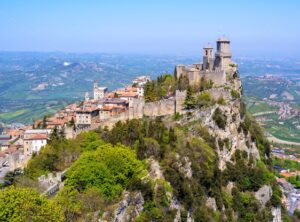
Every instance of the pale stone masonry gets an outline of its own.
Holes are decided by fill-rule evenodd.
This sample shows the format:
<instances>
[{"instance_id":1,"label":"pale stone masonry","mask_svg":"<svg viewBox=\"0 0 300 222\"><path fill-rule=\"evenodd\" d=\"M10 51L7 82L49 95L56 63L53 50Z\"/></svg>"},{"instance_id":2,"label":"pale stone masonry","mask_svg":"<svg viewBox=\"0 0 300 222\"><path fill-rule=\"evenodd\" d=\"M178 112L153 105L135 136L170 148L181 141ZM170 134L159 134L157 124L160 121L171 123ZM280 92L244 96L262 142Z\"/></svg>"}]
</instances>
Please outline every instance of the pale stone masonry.
<instances>
[{"instance_id":1,"label":"pale stone masonry","mask_svg":"<svg viewBox=\"0 0 300 222\"><path fill-rule=\"evenodd\" d=\"M177 78L184 77L188 78L191 85L200 84L201 80L212 81L214 84L214 86L218 86L222 85L226 83L226 73L234 73L236 70L236 64L231 60L232 54L230 50L230 41L224 38L217 39L217 50L214 56L213 47L209 45L203 48L203 63L197 63L187 66L181 65L177 65L175 71L176 69L176 74Z\"/></svg>"}]
</instances>

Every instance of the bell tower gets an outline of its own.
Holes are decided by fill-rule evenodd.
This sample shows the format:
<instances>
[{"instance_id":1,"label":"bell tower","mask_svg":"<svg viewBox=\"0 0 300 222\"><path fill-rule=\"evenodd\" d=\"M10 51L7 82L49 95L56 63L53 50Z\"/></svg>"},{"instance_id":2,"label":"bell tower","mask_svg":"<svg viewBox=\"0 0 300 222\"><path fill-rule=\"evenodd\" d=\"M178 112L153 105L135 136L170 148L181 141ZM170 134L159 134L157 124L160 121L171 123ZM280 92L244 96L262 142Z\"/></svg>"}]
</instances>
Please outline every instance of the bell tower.
<instances>
[{"instance_id":1,"label":"bell tower","mask_svg":"<svg viewBox=\"0 0 300 222\"><path fill-rule=\"evenodd\" d=\"M89 92L86 92L85 95L85 101L89 101Z\"/></svg>"},{"instance_id":2,"label":"bell tower","mask_svg":"<svg viewBox=\"0 0 300 222\"><path fill-rule=\"evenodd\" d=\"M213 68L213 62L214 58L213 53L213 47L209 44L203 48L203 70L212 70Z\"/></svg>"}]
</instances>

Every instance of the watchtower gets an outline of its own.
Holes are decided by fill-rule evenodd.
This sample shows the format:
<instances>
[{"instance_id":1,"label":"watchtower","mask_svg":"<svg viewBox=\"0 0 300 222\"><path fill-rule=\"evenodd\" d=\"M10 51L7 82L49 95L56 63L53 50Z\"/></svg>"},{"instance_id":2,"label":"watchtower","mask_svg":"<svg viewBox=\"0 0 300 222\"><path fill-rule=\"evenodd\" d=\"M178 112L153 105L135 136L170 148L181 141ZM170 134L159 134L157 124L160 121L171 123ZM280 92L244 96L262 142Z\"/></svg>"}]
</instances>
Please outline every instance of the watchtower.
<instances>
[{"instance_id":1,"label":"watchtower","mask_svg":"<svg viewBox=\"0 0 300 222\"><path fill-rule=\"evenodd\" d=\"M209 44L203 48L203 70L212 70L213 68L214 59L213 52L213 47Z\"/></svg>"},{"instance_id":2,"label":"watchtower","mask_svg":"<svg viewBox=\"0 0 300 222\"><path fill-rule=\"evenodd\" d=\"M230 48L230 42L228 39L224 38L219 38L217 41L217 49L215 63L214 68L217 69L225 70L225 71L230 67L228 66L232 63L231 59L232 55Z\"/></svg>"}]
</instances>

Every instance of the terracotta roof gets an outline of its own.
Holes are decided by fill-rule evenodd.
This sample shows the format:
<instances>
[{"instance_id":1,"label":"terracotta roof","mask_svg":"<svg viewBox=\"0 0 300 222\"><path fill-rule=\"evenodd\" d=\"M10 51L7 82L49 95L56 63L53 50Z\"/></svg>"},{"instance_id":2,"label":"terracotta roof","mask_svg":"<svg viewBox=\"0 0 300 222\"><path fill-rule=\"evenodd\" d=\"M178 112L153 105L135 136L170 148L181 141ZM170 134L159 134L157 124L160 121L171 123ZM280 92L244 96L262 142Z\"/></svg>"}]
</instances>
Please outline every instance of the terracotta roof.
<instances>
[{"instance_id":1,"label":"terracotta roof","mask_svg":"<svg viewBox=\"0 0 300 222\"><path fill-rule=\"evenodd\" d=\"M135 92L125 92L119 96L123 97L136 97L139 95Z\"/></svg>"},{"instance_id":2,"label":"terracotta roof","mask_svg":"<svg viewBox=\"0 0 300 222\"><path fill-rule=\"evenodd\" d=\"M28 135L25 140L40 140L47 139L48 138L46 134L31 134L33 135Z\"/></svg>"},{"instance_id":3,"label":"terracotta roof","mask_svg":"<svg viewBox=\"0 0 300 222\"><path fill-rule=\"evenodd\" d=\"M9 146L9 148L4 151L6 154L10 154L16 152L18 150L19 146L11 146L13 145Z\"/></svg>"},{"instance_id":4,"label":"terracotta roof","mask_svg":"<svg viewBox=\"0 0 300 222\"><path fill-rule=\"evenodd\" d=\"M114 109L114 107L109 106L105 106L99 109L102 111L110 111Z\"/></svg>"},{"instance_id":5,"label":"terracotta roof","mask_svg":"<svg viewBox=\"0 0 300 222\"><path fill-rule=\"evenodd\" d=\"M294 176L290 173L286 173L288 172L284 173L280 173L281 176L285 177L289 177Z\"/></svg>"},{"instance_id":6,"label":"terracotta roof","mask_svg":"<svg viewBox=\"0 0 300 222\"><path fill-rule=\"evenodd\" d=\"M104 97L109 98L114 98L115 94L114 92L111 92L105 95L107 96Z\"/></svg>"},{"instance_id":7,"label":"terracotta roof","mask_svg":"<svg viewBox=\"0 0 300 222\"><path fill-rule=\"evenodd\" d=\"M126 87L125 91L132 92L137 92L138 89L135 87L129 86L127 87Z\"/></svg>"},{"instance_id":8,"label":"terracotta roof","mask_svg":"<svg viewBox=\"0 0 300 222\"><path fill-rule=\"evenodd\" d=\"M14 137L17 136L18 136L23 133L21 132L23 131L16 129L10 129L6 132L10 135Z\"/></svg>"}]
</instances>

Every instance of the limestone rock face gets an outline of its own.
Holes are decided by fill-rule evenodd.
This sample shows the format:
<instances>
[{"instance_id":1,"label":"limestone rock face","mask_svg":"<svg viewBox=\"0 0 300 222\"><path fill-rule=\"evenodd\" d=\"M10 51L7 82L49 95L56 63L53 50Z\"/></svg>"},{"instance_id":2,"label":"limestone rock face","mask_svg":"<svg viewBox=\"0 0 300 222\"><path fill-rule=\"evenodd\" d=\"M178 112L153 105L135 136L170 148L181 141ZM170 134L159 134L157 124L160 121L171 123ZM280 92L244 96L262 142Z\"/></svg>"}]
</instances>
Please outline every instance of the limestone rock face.
<instances>
[{"instance_id":1,"label":"limestone rock face","mask_svg":"<svg viewBox=\"0 0 300 222\"><path fill-rule=\"evenodd\" d=\"M272 208L272 212L273 218L272 222L283 222L281 216L281 208L279 207L277 208Z\"/></svg>"},{"instance_id":2,"label":"limestone rock face","mask_svg":"<svg viewBox=\"0 0 300 222\"><path fill-rule=\"evenodd\" d=\"M270 186L265 185L259 189L255 194L256 199L264 206L265 206L265 205L270 199L272 195L272 190Z\"/></svg>"},{"instance_id":3,"label":"limestone rock face","mask_svg":"<svg viewBox=\"0 0 300 222\"><path fill-rule=\"evenodd\" d=\"M206 206L214 211L218 210L217 209L217 207L215 198L214 198L208 197L210 198L207 198L206 202Z\"/></svg>"},{"instance_id":4,"label":"limestone rock face","mask_svg":"<svg viewBox=\"0 0 300 222\"><path fill-rule=\"evenodd\" d=\"M192 172L191 163L188 157L183 157L182 160L177 162L178 167L179 171L183 173L184 174L186 178L191 178L192 176ZM179 156L177 156L178 158L179 160Z\"/></svg>"},{"instance_id":5,"label":"limestone rock face","mask_svg":"<svg viewBox=\"0 0 300 222\"><path fill-rule=\"evenodd\" d=\"M231 161L232 157L237 149L238 150L245 151L248 155L249 158L251 154L251 156L255 159L259 160L260 158L259 152L257 148L255 143L251 139L251 134L245 135L243 131L239 129L242 120L240 117L240 105L239 101L230 101L225 105L219 105L217 104L212 107L207 108L198 110L194 112L193 117L190 121L196 120L200 119L205 126L207 126L210 133L212 135L216 138L216 143L219 139L222 140L228 140L230 147L218 147L217 151L219 159L219 168L223 171L226 167L226 163ZM227 123L224 129L220 129L216 124L213 119L213 114L218 107L227 118Z\"/></svg>"},{"instance_id":6,"label":"limestone rock face","mask_svg":"<svg viewBox=\"0 0 300 222\"><path fill-rule=\"evenodd\" d=\"M125 193L123 200L119 203L117 208L114 213L114 219L111 221L116 222L124 222L133 221L135 217L136 217L142 212L144 203L144 200L142 195L141 192L134 193L126 192Z\"/></svg>"}]
</instances>

